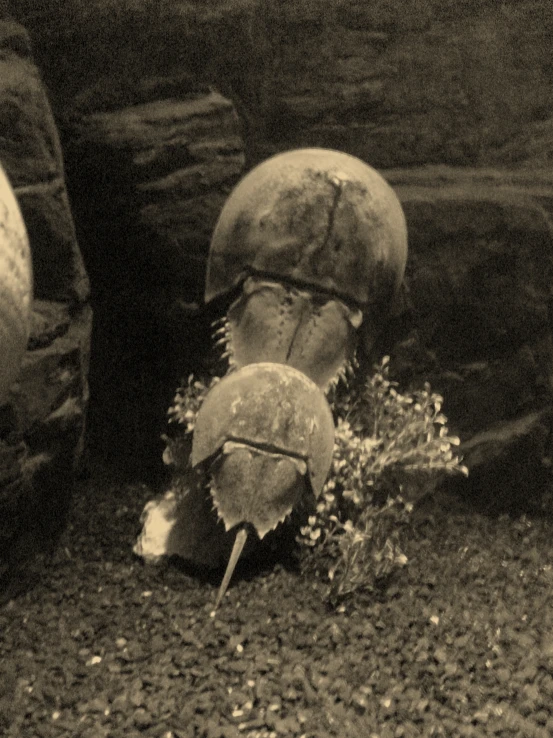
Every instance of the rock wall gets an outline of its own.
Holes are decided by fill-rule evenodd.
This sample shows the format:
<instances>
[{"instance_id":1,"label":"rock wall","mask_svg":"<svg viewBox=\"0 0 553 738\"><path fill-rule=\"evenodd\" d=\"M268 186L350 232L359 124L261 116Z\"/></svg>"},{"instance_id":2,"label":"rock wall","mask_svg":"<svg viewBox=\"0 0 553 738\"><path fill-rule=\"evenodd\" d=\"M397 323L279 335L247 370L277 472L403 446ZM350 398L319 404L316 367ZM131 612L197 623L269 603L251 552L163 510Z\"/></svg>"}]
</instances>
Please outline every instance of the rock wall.
<instances>
[{"instance_id":1,"label":"rock wall","mask_svg":"<svg viewBox=\"0 0 553 738\"><path fill-rule=\"evenodd\" d=\"M62 136L70 192L80 240L94 288L97 323L91 380L98 401L92 405L93 425L116 458L160 460L156 438L177 377L203 363L210 323L199 311L209 236L224 198L243 169L274 152L303 145L335 147L357 155L381 170L400 194L409 222L410 254L404 301L378 348L391 352L399 379L416 383L428 378L446 397L445 410L462 439L478 494L528 496L549 486L551 379L551 212L553 192L550 169L553 140L553 70L549 48L553 29L553 4L545 0L407 0L403 2L346 0L205 2L102 0L74 4L73 13L60 12L55 4L19 0L12 9L29 28ZM499 468L509 471L501 485L494 484Z\"/></svg>"},{"instance_id":2,"label":"rock wall","mask_svg":"<svg viewBox=\"0 0 553 738\"><path fill-rule=\"evenodd\" d=\"M405 279L406 290L400 311L379 349L391 353L395 375L405 385L427 381L445 397L444 410L463 442L461 450L471 471L470 484L477 496L499 506L524 503L532 507L544 504L551 509L551 478L553 375L552 299L553 295L553 172L543 168L517 171L429 167L422 169L386 171L387 177L399 196L406 214L411 249Z\"/></svg>"},{"instance_id":3,"label":"rock wall","mask_svg":"<svg viewBox=\"0 0 553 738\"><path fill-rule=\"evenodd\" d=\"M197 366L211 332L209 320L199 321L199 305L202 300L206 258L211 232L227 195L243 170L245 162L237 115L231 102L220 94L186 79L147 80L128 91L129 100L126 104L83 114L64 129L68 179L83 252L92 279L95 314L94 357L90 375L96 401L91 408L91 443L119 464L129 463L139 474L160 471L160 436L169 402L185 368Z\"/></svg>"},{"instance_id":4,"label":"rock wall","mask_svg":"<svg viewBox=\"0 0 553 738\"><path fill-rule=\"evenodd\" d=\"M82 106L92 109L130 99L141 79L186 76L211 84L234 101L244 124L249 157L255 161L274 151L305 144L345 149L381 168L438 163L468 166L550 162L553 142L553 70L549 45L553 32L553 5L547 0L390 0L279 0L211 0L156 0L134 3L129 0L93 0L89 3L68 2L62 11L55 0L43 1L39 12L33 0L18 0L13 10L30 29L58 116Z\"/></svg>"},{"instance_id":5,"label":"rock wall","mask_svg":"<svg viewBox=\"0 0 553 738\"><path fill-rule=\"evenodd\" d=\"M88 397L87 375L92 312L88 304L88 281L77 244L65 186L62 156L58 135L40 75L33 61L28 35L22 26L0 17L0 159L18 199L30 240L34 275L34 299L30 339L19 376L0 410L0 587L38 551L47 549L63 525L69 502L72 478L79 464L83 450L85 420Z\"/></svg>"},{"instance_id":6,"label":"rock wall","mask_svg":"<svg viewBox=\"0 0 553 738\"><path fill-rule=\"evenodd\" d=\"M405 0L401 2L352 0L300 4L290 1L272 5L264 24L272 59L262 123L266 132L262 149L316 142L333 148L344 148L381 168L445 162L456 165L479 165L520 162L531 157L544 163L551 160L553 79L549 50L553 21L552 5L528 0L514 2ZM544 148L539 151L538 136Z\"/></svg>"}]
</instances>

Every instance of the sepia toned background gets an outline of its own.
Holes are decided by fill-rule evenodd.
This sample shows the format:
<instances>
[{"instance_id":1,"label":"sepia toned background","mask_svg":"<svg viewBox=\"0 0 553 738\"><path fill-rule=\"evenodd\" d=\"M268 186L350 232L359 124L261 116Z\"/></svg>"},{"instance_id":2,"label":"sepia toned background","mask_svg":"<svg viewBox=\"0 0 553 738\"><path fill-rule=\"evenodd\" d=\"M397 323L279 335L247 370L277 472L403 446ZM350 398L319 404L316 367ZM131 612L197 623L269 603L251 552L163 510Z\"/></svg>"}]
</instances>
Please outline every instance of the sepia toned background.
<instances>
[{"instance_id":1,"label":"sepia toned background","mask_svg":"<svg viewBox=\"0 0 553 738\"><path fill-rule=\"evenodd\" d=\"M471 469L469 491L510 504L548 505L553 357L551 305L553 177L553 68L549 44L553 31L553 7L545 0L448 0L273 2L262 0L183 2L164 0L69 0L58 2L15 0L0 5L0 158L18 195L30 234L36 282L32 340L10 405L2 409L5 464L11 486L0 499L9 512L2 534L6 551L48 500L56 515L70 481L59 485L59 474L83 468L84 448L141 476L154 477L162 472L160 433L164 430L166 409L181 378L210 366L210 321L217 315L202 308L204 274L210 234L227 195L242 174L272 153L302 146L332 147L354 154L380 170L397 191L408 219L410 252L404 290L375 354L390 353L395 377L406 387L428 382L445 396L444 408ZM21 469L31 478L40 470L53 479L47 493L21 491Z\"/></svg>"}]
</instances>

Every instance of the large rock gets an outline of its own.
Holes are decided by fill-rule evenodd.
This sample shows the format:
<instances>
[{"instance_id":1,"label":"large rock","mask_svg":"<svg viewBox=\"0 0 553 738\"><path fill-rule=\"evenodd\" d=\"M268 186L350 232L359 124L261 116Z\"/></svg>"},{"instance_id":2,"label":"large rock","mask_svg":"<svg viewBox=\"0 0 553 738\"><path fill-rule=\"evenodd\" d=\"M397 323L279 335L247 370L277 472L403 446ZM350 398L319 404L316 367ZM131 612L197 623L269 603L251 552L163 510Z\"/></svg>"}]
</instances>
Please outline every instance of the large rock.
<instances>
[{"instance_id":1,"label":"large rock","mask_svg":"<svg viewBox=\"0 0 553 738\"><path fill-rule=\"evenodd\" d=\"M137 90L133 104L113 110L85 114L65 131L74 206L85 236L83 247L91 275L105 285L108 275L103 267L108 257L112 264L110 283L119 280L124 286L134 281L137 293L145 291L144 302L163 294L169 307L176 300L192 302L200 297L204 278L206 253L213 225L229 191L244 168L243 142L239 134L238 119L231 102L218 93L205 89L192 91L183 88L180 96L164 96L164 84L160 80L155 99L148 100L143 90Z\"/></svg>"},{"instance_id":2,"label":"large rock","mask_svg":"<svg viewBox=\"0 0 553 738\"><path fill-rule=\"evenodd\" d=\"M532 137L524 134L552 121L550 102L553 86L550 68L549 38L553 29L553 8L547 0L503 3L499 9L495 2L459 2L448 0L438 3L410 0L400 3L341 0L304 3L302 9L292 0L260 8L257 42L262 35L270 62L265 65L264 104L258 114L260 156L297 145L315 145L343 149L381 168L443 162L459 165L519 162L534 155ZM551 149L551 137L541 136L542 145Z\"/></svg>"},{"instance_id":3,"label":"large rock","mask_svg":"<svg viewBox=\"0 0 553 738\"><path fill-rule=\"evenodd\" d=\"M462 494L469 493L477 504L497 512L502 511L544 513L550 517L553 505L552 470L553 466L552 447L553 407L549 405L541 410L531 411L511 420L501 421L470 437L459 447L471 466L470 485L460 485L457 479L451 486Z\"/></svg>"},{"instance_id":4,"label":"large rock","mask_svg":"<svg viewBox=\"0 0 553 738\"><path fill-rule=\"evenodd\" d=\"M232 103L222 95L181 76L167 78L143 79L127 91L131 100L119 107L94 98L95 112L90 111L91 97L79 102L78 112L65 127L67 171L73 209L79 228L79 239L94 288L95 344L90 380L97 401L90 410L91 444L118 464L155 474L162 468L159 435L163 430L167 406L182 375L198 363L212 329L197 316L202 297L210 235L225 199L245 166L238 118Z\"/></svg>"},{"instance_id":5,"label":"large rock","mask_svg":"<svg viewBox=\"0 0 553 738\"><path fill-rule=\"evenodd\" d=\"M538 499L535 476L545 479L541 465L550 456L551 434L536 431L550 426L551 408L553 397L553 330L551 309L553 290L553 228L550 210L553 202L553 176L547 171L460 170L444 167L387 171L386 176L398 193L407 217L410 247L403 305L384 338L380 349L391 352L395 373L403 384L420 384L426 380L445 397L444 410L454 431L461 435L463 452L475 485L480 473L492 480L494 471L506 467L505 458L510 457L509 467L524 466L526 475L507 475L500 488L490 490L491 496L512 500Z\"/></svg>"},{"instance_id":6,"label":"large rock","mask_svg":"<svg viewBox=\"0 0 553 738\"><path fill-rule=\"evenodd\" d=\"M31 318L30 337L19 374L0 410L0 588L26 565L29 559L48 547L62 528L70 497L72 478L78 467L83 449L85 420L88 397L87 375L92 314L88 305L88 281L77 243L66 191L60 143L43 84L32 59L28 35L19 25L0 18L0 158L15 191L29 236L33 264L35 297Z\"/></svg>"},{"instance_id":7,"label":"large rock","mask_svg":"<svg viewBox=\"0 0 553 738\"><path fill-rule=\"evenodd\" d=\"M0 62L0 92L2 99L0 110L0 128L3 136L0 154L4 168L16 193L31 240L34 274L34 294L40 299L84 302L88 296L88 280L76 242L74 226L66 193L61 147L57 130L40 74L33 61L28 35L20 25L4 19L0 27L0 42L3 52Z\"/></svg>"},{"instance_id":8,"label":"large rock","mask_svg":"<svg viewBox=\"0 0 553 738\"><path fill-rule=\"evenodd\" d=\"M378 168L445 162L458 165L511 164L529 159L550 162L553 81L550 58L553 29L553 4L548 0L442 0L438 2L407 0L400 2L356 0L267 0L232 3L223 0L164 3L162 13L155 4L91 1L85 5L72 0L63 4L48 0L37 14L32 3L13 3L21 19L30 26L57 112L74 108L86 87L88 101L120 104L141 78L187 74L212 83L232 99L244 119L250 155L258 161L271 153L301 146L328 146L355 154Z\"/></svg>"}]
</instances>

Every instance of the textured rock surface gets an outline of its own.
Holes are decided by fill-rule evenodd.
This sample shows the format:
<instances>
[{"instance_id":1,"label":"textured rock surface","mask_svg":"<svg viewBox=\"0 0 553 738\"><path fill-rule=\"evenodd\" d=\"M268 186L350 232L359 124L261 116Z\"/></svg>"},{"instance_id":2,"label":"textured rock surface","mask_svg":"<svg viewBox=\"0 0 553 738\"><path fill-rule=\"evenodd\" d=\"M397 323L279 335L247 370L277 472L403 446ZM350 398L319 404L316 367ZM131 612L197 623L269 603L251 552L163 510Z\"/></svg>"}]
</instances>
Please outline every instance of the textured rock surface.
<instances>
[{"instance_id":1,"label":"textured rock surface","mask_svg":"<svg viewBox=\"0 0 553 738\"><path fill-rule=\"evenodd\" d=\"M95 349L90 380L98 401L91 414L92 442L121 463L157 469L161 466L159 436L164 426L165 410L183 371L195 364L194 356L211 332L209 319L203 324L196 313L203 294L205 263L212 229L228 193L244 166L243 144L234 107L225 97L183 77L141 83L129 90L127 104L82 114L65 128L68 177L80 242L94 289ZM104 433L106 413L117 434Z\"/></svg>"},{"instance_id":2,"label":"textured rock surface","mask_svg":"<svg viewBox=\"0 0 553 738\"><path fill-rule=\"evenodd\" d=\"M30 27L57 111L74 107L75 102L97 107L125 99L141 78L157 75L158 80L178 72L208 81L233 99L243 119L251 156L259 160L272 152L298 146L326 146L346 150L380 168L441 162L462 165L551 161L553 81L550 46L553 29L553 5L547 0L413 0L394 3L389 0L305 0L210 2L169 0L151 5L119 1L93 0L85 6L74 1L75 16L52 0L42 3L43 12L37 14L33 0L20 0L14 10ZM106 70L105 48L110 48L110 65Z\"/></svg>"},{"instance_id":3,"label":"textured rock surface","mask_svg":"<svg viewBox=\"0 0 553 738\"><path fill-rule=\"evenodd\" d=\"M38 551L46 549L62 527L70 499L72 478L83 451L84 428L88 394L87 375L92 312L87 304L88 282L77 244L65 186L60 144L41 78L32 60L28 38L21 26L0 19L0 157L12 184L21 208L30 240L35 284L35 298L31 320L31 334L20 372L0 410L0 585Z\"/></svg>"},{"instance_id":4,"label":"textured rock surface","mask_svg":"<svg viewBox=\"0 0 553 738\"><path fill-rule=\"evenodd\" d=\"M526 453L518 441L522 437L536 438L534 414L551 405L553 394L553 344L551 310L553 275L553 177L545 170L517 172L431 167L419 170L389 171L385 174L399 195L407 217L410 245L403 306L385 339L399 377L406 383L427 380L445 396L444 411L463 440L467 463L476 479L478 470L503 465L506 451L512 449L514 466ZM548 432L534 444L533 460L550 456ZM478 438L494 427L494 448L503 447L503 454L483 452L492 447ZM513 496L516 485L524 498L520 476L512 475L512 489L502 488L502 493ZM527 488L535 482L525 460ZM539 424L547 429L547 412ZM542 477L541 461L534 472Z\"/></svg>"},{"instance_id":5,"label":"textured rock surface","mask_svg":"<svg viewBox=\"0 0 553 738\"><path fill-rule=\"evenodd\" d=\"M32 239L35 296L40 299L84 301L88 295L88 281L75 239L74 224L70 213L63 175L62 155L58 134L40 74L33 61L28 35L18 24L5 20L0 26L0 41L3 51L0 66L2 105L0 109L0 128L3 136L0 154L2 162L17 196L27 229Z\"/></svg>"},{"instance_id":6,"label":"textured rock surface","mask_svg":"<svg viewBox=\"0 0 553 738\"><path fill-rule=\"evenodd\" d=\"M407 345L395 348L398 355L415 341L417 346L416 374L426 374L434 383L441 372L446 372L449 412L461 431L478 430L502 418L512 417L551 397L553 348L551 341L550 306L553 276L553 251L551 218L547 210L553 191L553 178L547 173L533 172L531 185L521 178L500 172L472 172L440 169L389 173L388 178L395 186L406 213L411 248L406 277L408 310L405 314L415 327ZM420 350L426 352L427 359L422 364Z\"/></svg>"},{"instance_id":7,"label":"textured rock surface","mask_svg":"<svg viewBox=\"0 0 553 738\"><path fill-rule=\"evenodd\" d=\"M272 58L267 86L263 123L264 145L277 147L306 142L346 149L379 167L440 162L464 165L519 161L535 155L543 161L551 161L551 138L543 134L539 154L525 131L550 124L553 87L548 40L553 26L553 13L550 3L530 0L498 4L493 2L434 2L430 0L409 0L400 4L385 1L367 3L362 0L311 3L301 12L291 0L269 10L265 27Z\"/></svg>"},{"instance_id":8,"label":"textured rock surface","mask_svg":"<svg viewBox=\"0 0 553 738\"><path fill-rule=\"evenodd\" d=\"M68 137L65 153L70 161L75 212L80 216L79 226L95 240L85 239L83 249L92 275L107 279L103 265L106 254L100 236L109 239L112 263L118 278L127 285L135 283L138 292L153 293L143 296L145 302L163 292L168 305L177 300L200 298L198 288L204 281L206 245L227 193L244 167L243 144L239 134L237 117L231 102L219 94L208 90L191 91L184 88L180 97L165 97L162 83L157 91L159 99L142 102L138 91L132 105L112 110L87 114L65 132Z\"/></svg>"}]
</instances>

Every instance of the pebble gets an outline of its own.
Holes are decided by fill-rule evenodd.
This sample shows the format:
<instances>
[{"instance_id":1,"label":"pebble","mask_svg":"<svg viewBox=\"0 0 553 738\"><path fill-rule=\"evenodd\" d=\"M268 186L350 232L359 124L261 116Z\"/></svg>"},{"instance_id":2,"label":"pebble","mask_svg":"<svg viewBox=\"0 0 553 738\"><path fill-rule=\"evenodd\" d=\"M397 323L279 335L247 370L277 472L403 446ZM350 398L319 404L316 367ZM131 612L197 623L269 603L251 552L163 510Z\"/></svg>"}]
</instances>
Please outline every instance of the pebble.
<instances>
[{"instance_id":1,"label":"pebble","mask_svg":"<svg viewBox=\"0 0 553 738\"><path fill-rule=\"evenodd\" d=\"M111 708L112 712L124 712L128 709L129 701L126 693L121 693L114 698L111 703Z\"/></svg>"},{"instance_id":2,"label":"pebble","mask_svg":"<svg viewBox=\"0 0 553 738\"><path fill-rule=\"evenodd\" d=\"M133 723L140 729L149 727L155 722L152 716L149 712L142 708L139 708L134 711L133 716Z\"/></svg>"}]
</instances>

